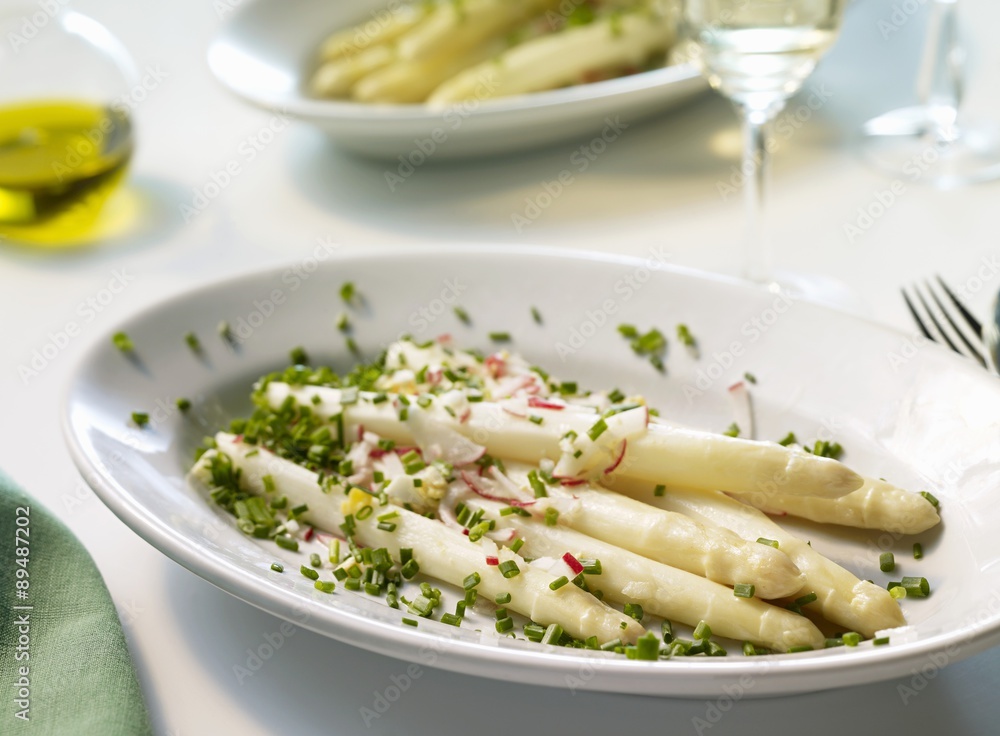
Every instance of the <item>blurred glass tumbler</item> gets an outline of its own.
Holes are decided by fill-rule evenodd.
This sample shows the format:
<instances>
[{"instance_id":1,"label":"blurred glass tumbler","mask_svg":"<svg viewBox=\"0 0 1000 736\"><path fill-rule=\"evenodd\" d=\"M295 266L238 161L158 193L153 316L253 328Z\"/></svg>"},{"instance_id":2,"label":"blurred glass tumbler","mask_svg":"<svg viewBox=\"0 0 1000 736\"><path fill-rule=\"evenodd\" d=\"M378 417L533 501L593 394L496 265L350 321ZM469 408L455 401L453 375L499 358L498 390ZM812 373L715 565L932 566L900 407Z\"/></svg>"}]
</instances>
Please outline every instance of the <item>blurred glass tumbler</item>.
<instances>
[{"instance_id":1,"label":"blurred glass tumbler","mask_svg":"<svg viewBox=\"0 0 1000 736\"><path fill-rule=\"evenodd\" d=\"M110 205L117 187L123 180L135 145L130 108L130 93L137 77L133 62L120 42L102 24L54 2L51 7L17 1L6 4L0 12L0 32L4 41L0 46L0 237L29 245L59 247L93 242L120 226L125 212Z\"/></svg>"}]
</instances>

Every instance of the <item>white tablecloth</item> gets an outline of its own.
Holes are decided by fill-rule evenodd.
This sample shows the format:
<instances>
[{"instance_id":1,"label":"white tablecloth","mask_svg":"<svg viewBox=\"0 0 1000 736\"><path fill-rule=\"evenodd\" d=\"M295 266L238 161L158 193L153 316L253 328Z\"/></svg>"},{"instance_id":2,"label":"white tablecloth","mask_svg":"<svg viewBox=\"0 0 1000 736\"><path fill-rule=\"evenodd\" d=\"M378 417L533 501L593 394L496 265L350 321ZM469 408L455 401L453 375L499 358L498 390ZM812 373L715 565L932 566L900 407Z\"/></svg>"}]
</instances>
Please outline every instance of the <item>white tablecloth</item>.
<instances>
[{"instance_id":1,"label":"white tablecloth","mask_svg":"<svg viewBox=\"0 0 1000 736\"><path fill-rule=\"evenodd\" d=\"M148 208L143 229L96 249L56 254L5 247L0 250L0 326L1 466L26 486L71 527L95 557L122 616L158 733L179 736L228 733L521 734L670 733L722 734L997 733L1000 652L986 652L930 676L786 699L701 701L644 698L531 688L425 669L387 709L379 699L408 666L299 629L251 676L239 679L235 671L282 623L214 588L164 557L125 527L81 483L58 434L60 402L78 355L99 334L132 312L195 283L303 257L322 239L368 250L391 243L520 242L642 255L663 244L674 264L737 273L742 201L723 192L737 165L739 133L729 105L711 94L647 124L632 126L520 233L511 219L566 167L581 141L494 160L423 167L392 193L386 183L386 165L349 157L305 125L292 125L248 161L240 147L266 125L269 117L230 98L208 74L203 52L230 1L78 0L72 6L95 17L120 36L142 69L155 69L159 80L136 109L139 144L130 184ZM940 272L982 313L1000 285L997 263L1000 183L941 193L905 177L892 205L871 221L859 218L893 182L862 164L855 135L865 118L910 101L927 12L925 2L866 0L851 7L842 38L791 110L800 109L814 93L826 99L802 126L781 129L774 171L773 230L777 261L786 270L823 275L849 286L861 314L912 332L897 289L904 283ZM1000 25L1000 4L974 0L963 7L970 53L968 115L1000 121L1000 54L992 34ZM179 207L234 158L243 161L242 172L203 212L185 223ZM26 384L19 371L57 332L89 313L81 332ZM128 285L108 300L102 291L117 277Z\"/></svg>"}]
</instances>

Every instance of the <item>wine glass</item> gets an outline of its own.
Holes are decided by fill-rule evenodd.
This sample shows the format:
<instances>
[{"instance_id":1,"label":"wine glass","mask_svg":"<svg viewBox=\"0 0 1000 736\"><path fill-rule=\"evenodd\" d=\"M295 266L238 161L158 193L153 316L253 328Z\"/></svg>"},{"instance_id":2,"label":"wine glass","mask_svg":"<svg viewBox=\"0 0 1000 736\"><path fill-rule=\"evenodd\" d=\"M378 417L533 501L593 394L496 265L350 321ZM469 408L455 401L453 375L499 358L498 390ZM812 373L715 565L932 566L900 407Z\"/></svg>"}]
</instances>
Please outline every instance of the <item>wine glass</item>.
<instances>
[{"instance_id":1,"label":"wine glass","mask_svg":"<svg viewBox=\"0 0 1000 736\"><path fill-rule=\"evenodd\" d=\"M744 130L743 171L748 173L744 186L747 216L744 274L749 280L778 289L773 279L768 234L764 219L768 165L768 132L770 123L812 72L818 60L833 43L839 31L845 0L681 0L680 33L692 42L691 56L713 88L731 100L741 115Z\"/></svg>"},{"instance_id":2,"label":"wine glass","mask_svg":"<svg viewBox=\"0 0 1000 736\"><path fill-rule=\"evenodd\" d=\"M917 85L918 105L890 111L867 122L863 128L866 156L875 166L893 175L912 175L915 161L919 163L919 180L944 189L1000 178L1000 125L960 125L959 110L963 94L964 51L958 39L958 0L935 0L932 7Z\"/></svg>"}]
</instances>

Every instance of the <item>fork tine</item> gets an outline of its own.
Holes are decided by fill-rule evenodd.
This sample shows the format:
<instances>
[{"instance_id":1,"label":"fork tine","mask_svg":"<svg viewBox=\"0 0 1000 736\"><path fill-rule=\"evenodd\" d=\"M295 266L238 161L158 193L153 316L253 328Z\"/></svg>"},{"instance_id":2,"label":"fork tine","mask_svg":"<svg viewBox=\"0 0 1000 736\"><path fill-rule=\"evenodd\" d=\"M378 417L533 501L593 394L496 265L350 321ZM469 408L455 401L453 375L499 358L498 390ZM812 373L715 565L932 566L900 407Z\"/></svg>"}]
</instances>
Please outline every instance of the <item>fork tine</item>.
<instances>
[{"instance_id":1,"label":"fork tine","mask_svg":"<svg viewBox=\"0 0 1000 736\"><path fill-rule=\"evenodd\" d=\"M957 353L964 354L951 339L938 321L925 298L919 288L915 288L915 293L917 297L938 334L951 350Z\"/></svg>"},{"instance_id":2,"label":"fork tine","mask_svg":"<svg viewBox=\"0 0 1000 736\"><path fill-rule=\"evenodd\" d=\"M984 331L982 323L973 315L969 311L948 286L939 275L934 275L937 281L954 306L956 307L966 322L981 339L984 339Z\"/></svg>"},{"instance_id":3,"label":"fork tine","mask_svg":"<svg viewBox=\"0 0 1000 736\"><path fill-rule=\"evenodd\" d=\"M916 309L905 288L901 288L901 293L908 309L914 321L925 338L931 341L936 341L936 339L927 328L923 320Z\"/></svg>"},{"instance_id":4,"label":"fork tine","mask_svg":"<svg viewBox=\"0 0 1000 736\"><path fill-rule=\"evenodd\" d=\"M969 351L967 355L976 359L983 367L987 366L981 350L971 343L962 330L956 323L931 286L929 282L925 282L925 287L928 292L946 320L954 332ZM953 345L949 339L949 345Z\"/></svg>"}]
</instances>

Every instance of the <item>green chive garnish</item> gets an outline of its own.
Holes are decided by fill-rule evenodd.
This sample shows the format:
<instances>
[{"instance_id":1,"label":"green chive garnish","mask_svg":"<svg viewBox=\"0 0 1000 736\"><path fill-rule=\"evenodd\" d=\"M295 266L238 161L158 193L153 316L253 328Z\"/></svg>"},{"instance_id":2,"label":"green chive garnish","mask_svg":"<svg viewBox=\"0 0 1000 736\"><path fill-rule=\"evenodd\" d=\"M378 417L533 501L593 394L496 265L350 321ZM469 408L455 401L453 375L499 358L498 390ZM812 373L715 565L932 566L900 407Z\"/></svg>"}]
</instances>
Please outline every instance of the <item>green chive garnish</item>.
<instances>
[{"instance_id":1,"label":"green chive garnish","mask_svg":"<svg viewBox=\"0 0 1000 736\"><path fill-rule=\"evenodd\" d=\"M683 344L689 347L695 347L696 342L687 325L682 323L677 325L677 336L679 341Z\"/></svg>"},{"instance_id":2,"label":"green chive garnish","mask_svg":"<svg viewBox=\"0 0 1000 736\"><path fill-rule=\"evenodd\" d=\"M624 613L638 622L641 622L644 615L644 611L641 605L637 603L626 603L624 607Z\"/></svg>"},{"instance_id":3,"label":"green chive garnish","mask_svg":"<svg viewBox=\"0 0 1000 736\"><path fill-rule=\"evenodd\" d=\"M666 487L662 484L657 484L654 489L654 497L663 497L665 494Z\"/></svg>"},{"instance_id":4,"label":"green chive garnish","mask_svg":"<svg viewBox=\"0 0 1000 736\"><path fill-rule=\"evenodd\" d=\"M498 633L504 634L512 630L514 626L514 619L507 617L496 620L495 624L495 628Z\"/></svg>"},{"instance_id":5,"label":"green chive garnish","mask_svg":"<svg viewBox=\"0 0 1000 736\"><path fill-rule=\"evenodd\" d=\"M755 594L755 586L752 584L736 584L734 587L734 596L742 598L753 598Z\"/></svg>"},{"instance_id":6,"label":"green chive garnish","mask_svg":"<svg viewBox=\"0 0 1000 736\"><path fill-rule=\"evenodd\" d=\"M177 399L175 403L177 407L180 411L185 412L189 410L191 406L191 402L186 398L181 397Z\"/></svg>"},{"instance_id":7,"label":"green chive garnish","mask_svg":"<svg viewBox=\"0 0 1000 736\"><path fill-rule=\"evenodd\" d=\"M779 548L779 544L778 541L762 537L761 537L756 540L757 544L758 543L764 544L775 548Z\"/></svg>"},{"instance_id":8,"label":"green chive garnish","mask_svg":"<svg viewBox=\"0 0 1000 736\"><path fill-rule=\"evenodd\" d=\"M502 575L506 578L512 578L518 575L520 571L516 562L512 560L508 560L501 562L498 568Z\"/></svg>"},{"instance_id":9,"label":"green chive garnish","mask_svg":"<svg viewBox=\"0 0 1000 736\"><path fill-rule=\"evenodd\" d=\"M882 572L892 572L895 568L895 562L893 552L884 552L880 555L879 562L879 567Z\"/></svg>"},{"instance_id":10,"label":"green chive garnish","mask_svg":"<svg viewBox=\"0 0 1000 736\"><path fill-rule=\"evenodd\" d=\"M695 628L693 634L694 639L703 641L711 638L712 632L708 623L703 620L701 620Z\"/></svg>"},{"instance_id":11,"label":"green chive garnish","mask_svg":"<svg viewBox=\"0 0 1000 736\"><path fill-rule=\"evenodd\" d=\"M531 314L533 319L536 324L542 324L543 320L540 311L536 307L532 306L531 309Z\"/></svg>"},{"instance_id":12,"label":"green chive garnish","mask_svg":"<svg viewBox=\"0 0 1000 736\"><path fill-rule=\"evenodd\" d=\"M723 433L724 436L732 437L734 438L738 437L740 433L740 429L738 425L734 422L729 425L729 427Z\"/></svg>"},{"instance_id":13,"label":"green chive garnish","mask_svg":"<svg viewBox=\"0 0 1000 736\"><path fill-rule=\"evenodd\" d=\"M280 573L284 571L284 566L280 563L275 562L270 565L270 569L276 572Z\"/></svg>"},{"instance_id":14,"label":"green chive garnish","mask_svg":"<svg viewBox=\"0 0 1000 736\"><path fill-rule=\"evenodd\" d=\"M501 605L508 604L511 600L511 595L509 592L505 592L496 595L494 599L496 604Z\"/></svg>"},{"instance_id":15,"label":"green chive garnish","mask_svg":"<svg viewBox=\"0 0 1000 736\"><path fill-rule=\"evenodd\" d=\"M923 497L936 508L939 508L940 504L939 500L932 494L927 491L921 491L920 494Z\"/></svg>"},{"instance_id":16,"label":"green chive garnish","mask_svg":"<svg viewBox=\"0 0 1000 736\"><path fill-rule=\"evenodd\" d=\"M557 645L563 634L563 630L561 626L557 624L550 624L546 629L541 639L541 644Z\"/></svg>"},{"instance_id":17,"label":"green chive garnish","mask_svg":"<svg viewBox=\"0 0 1000 736\"><path fill-rule=\"evenodd\" d=\"M499 331L489 332L489 339L494 342L508 342L512 339L510 333L506 332Z\"/></svg>"},{"instance_id":18,"label":"green chive garnish","mask_svg":"<svg viewBox=\"0 0 1000 736\"><path fill-rule=\"evenodd\" d=\"M467 312L463 308L459 306L454 306L453 311L456 316L463 324L467 325L471 325L471 320Z\"/></svg>"},{"instance_id":19,"label":"green chive garnish","mask_svg":"<svg viewBox=\"0 0 1000 736\"><path fill-rule=\"evenodd\" d=\"M313 580L317 580L320 574L315 570L307 566L303 565L299 567L301 574L306 577Z\"/></svg>"},{"instance_id":20,"label":"green chive garnish","mask_svg":"<svg viewBox=\"0 0 1000 736\"><path fill-rule=\"evenodd\" d=\"M566 576L561 576L549 584L550 589L554 591L559 589L566 585L569 581Z\"/></svg>"},{"instance_id":21,"label":"green chive garnish","mask_svg":"<svg viewBox=\"0 0 1000 736\"><path fill-rule=\"evenodd\" d=\"M122 352L132 352L134 349L134 344L125 332L117 332L112 337L112 341L115 347Z\"/></svg>"},{"instance_id":22,"label":"green chive garnish","mask_svg":"<svg viewBox=\"0 0 1000 736\"><path fill-rule=\"evenodd\" d=\"M593 441L596 441L608 428L605 420L601 417L587 432L588 437Z\"/></svg>"},{"instance_id":23,"label":"green chive garnish","mask_svg":"<svg viewBox=\"0 0 1000 736\"><path fill-rule=\"evenodd\" d=\"M192 332L190 332L185 335L185 341L188 346L192 351L196 353L200 353L202 348L199 340L196 334Z\"/></svg>"},{"instance_id":24,"label":"green chive garnish","mask_svg":"<svg viewBox=\"0 0 1000 736\"><path fill-rule=\"evenodd\" d=\"M137 426L141 428L145 428L149 423L149 417L148 413L142 412L132 412L131 417L133 421Z\"/></svg>"},{"instance_id":25,"label":"green chive garnish","mask_svg":"<svg viewBox=\"0 0 1000 736\"><path fill-rule=\"evenodd\" d=\"M350 304L354 299L356 295L356 288L354 283L350 281L343 283L339 291L340 297L345 303Z\"/></svg>"},{"instance_id":26,"label":"green chive garnish","mask_svg":"<svg viewBox=\"0 0 1000 736\"><path fill-rule=\"evenodd\" d=\"M331 581L324 581L316 580L314 583L314 588L328 594L334 593L336 586L335 582Z\"/></svg>"},{"instance_id":27,"label":"green chive garnish","mask_svg":"<svg viewBox=\"0 0 1000 736\"><path fill-rule=\"evenodd\" d=\"M465 590L469 590L477 586L481 581L481 577L478 572L474 572L469 575L463 580L463 587Z\"/></svg>"},{"instance_id":28,"label":"green chive garnish","mask_svg":"<svg viewBox=\"0 0 1000 736\"><path fill-rule=\"evenodd\" d=\"M925 577L902 577L901 584L906 591L908 597L927 597L930 592L929 583Z\"/></svg>"},{"instance_id":29,"label":"green chive garnish","mask_svg":"<svg viewBox=\"0 0 1000 736\"><path fill-rule=\"evenodd\" d=\"M913 559L922 559L923 555L923 551L921 543L918 542L913 544Z\"/></svg>"},{"instance_id":30,"label":"green chive garnish","mask_svg":"<svg viewBox=\"0 0 1000 736\"><path fill-rule=\"evenodd\" d=\"M848 632L842 635L841 639L846 646L850 647L854 647L858 645L862 640L861 635L855 632Z\"/></svg>"},{"instance_id":31,"label":"green chive garnish","mask_svg":"<svg viewBox=\"0 0 1000 736\"><path fill-rule=\"evenodd\" d=\"M790 431L785 437L778 441L778 444L786 447L793 444L797 444L798 443L795 433Z\"/></svg>"}]
</instances>

